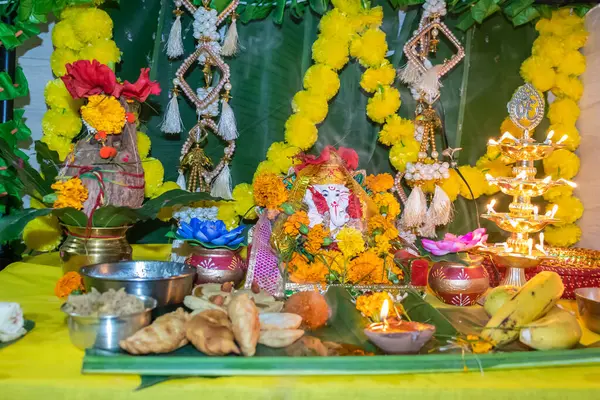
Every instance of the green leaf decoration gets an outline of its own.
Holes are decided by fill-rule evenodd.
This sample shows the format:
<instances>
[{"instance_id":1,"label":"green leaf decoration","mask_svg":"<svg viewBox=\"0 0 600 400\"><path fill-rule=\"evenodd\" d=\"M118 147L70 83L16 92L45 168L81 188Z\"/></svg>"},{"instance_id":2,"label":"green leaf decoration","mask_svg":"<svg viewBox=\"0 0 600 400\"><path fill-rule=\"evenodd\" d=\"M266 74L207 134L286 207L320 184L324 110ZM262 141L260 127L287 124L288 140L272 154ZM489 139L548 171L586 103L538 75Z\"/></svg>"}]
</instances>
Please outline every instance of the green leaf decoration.
<instances>
[{"instance_id":1,"label":"green leaf decoration","mask_svg":"<svg viewBox=\"0 0 600 400\"><path fill-rule=\"evenodd\" d=\"M8 141L14 140L16 144L16 142L21 141L25 141L31 137L31 131L24 122L23 118L24 110L22 109L14 109L14 119L5 123L0 124L0 137Z\"/></svg>"},{"instance_id":2,"label":"green leaf decoration","mask_svg":"<svg viewBox=\"0 0 600 400\"><path fill-rule=\"evenodd\" d=\"M27 22L22 22L18 21L13 25L0 22L0 41L7 50L12 50L23 43L30 38L38 35L40 31L37 25Z\"/></svg>"},{"instance_id":3,"label":"green leaf decoration","mask_svg":"<svg viewBox=\"0 0 600 400\"><path fill-rule=\"evenodd\" d=\"M530 6L515 16L512 20L513 26L518 26L526 24L538 18L540 15L536 8L532 6Z\"/></svg>"},{"instance_id":4,"label":"green leaf decoration","mask_svg":"<svg viewBox=\"0 0 600 400\"><path fill-rule=\"evenodd\" d=\"M20 340L28 333L32 330L33 330L35 326L35 322L31 320L24 320L24 324L23 326L27 333L23 336L20 337L14 340L6 342L0 342L0 349L1 349L15 343Z\"/></svg>"},{"instance_id":5,"label":"green leaf decoration","mask_svg":"<svg viewBox=\"0 0 600 400\"><path fill-rule=\"evenodd\" d=\"M276 4L275 9L272 15L273 21L277 24L282 24L286 5L286 0L276 0Z\"/></svg>"},{"instance_id":6,"label":"green leaf decoration","mask_svg":"<svg viewBox=\"0 0 600 400\"><path fill-rule=\"evenodd\" d=\"M252 20L260 20L266 18L271 12L274 8L274 3L270 0L260 0L255 3L250 3L243 7L240 7L240 21L245 24Z\"/></svg>"},{"instance_id":7,"label":"green leaf decoration","mask_svg":"<svg viewBox=\"0 0 600 400\"><path fill-rule=\"evenodd\" d=\"M390 0L390 4L394 7L401 8L405 8L409 6L424 4L424 0Z\"/></svg>"},{"instance_id":8,"label":"green leaf decoration","mask_svg":"<svg viewBox=\"0 0 600 400\"><path fill-rule=\"evenodd\" d=\"M28 91L28 84L25 76L21 67L17 67L16 70L15 81L13 82L11 78L7 72L0 72L0 87L2 90L0 93L0 100L10 100L27 95ZM1 35L0 40L2 40Z\"/></svg>"},{"instance_id":9,"label":"green leaf decoration","mask_svg":"<svg viewBox=\"0 0 600 400\"><path fill-rule=\"evenodd\" d=\"M4 139L0 138L0 158L4 159L9 168L14 168L17 176L22 183L27 194L33 195L44 196L53 192L48 183L41 177L40 173L33 168L30 164L17 156L14 151L11 151L7 143Z\"/></svg>"},{"instance_id":10,"label":"green leaf decoration","mask_svg":"<svg viewBox=\"0 0 600 400\"><path fill-rule=\"evenodd\" d=\"M47 15L52 12L53 8L53 0L20 0L19 7L17 15L17 20L23 22L29 22L33 24L47 23Z\"/></svg>"},{"instance_id":11,"label":"green leaf decoration","mask_svg":"<svg viewBox=\"0 0 600 400\"><path fill-rule=\"evenodd\" d=\"M444 339L449 338L458 334L456 329L444 315L430 304L424 300L420 293L414 290L407 290L407 297L403 300L402 304L406 312L412 321L430 324L436 326L436 331L435 336Z\"/></svg>"},{"instance_id":12,"label":"green leaf decoration","mask_svg":"<svg viewBox=\"0 0 600 400\"><path fill-rule=\"evenodd\" d=\"M69 207L70 208L60 208L52 209L52 214L58 217L61 222L66 225L78 227L86 227L88 223L88 219L85 213L79 210Z\"/></svg>"},{"instance_id":13,"label":"green leaf decoration","mask_svg":"<svg viewBox=\"0 0 600 400\"><path fill-rule=\"evenodd\" d=\"M19 239L26 224L37 217L48 215L52 212L52 209L28 209L24 210L19 210L7 215L2 216L0 219L0 243L4 243L13 240Z\"/></svg>"},{"instance_id":14,"label":"green leaf decoration","mask_svg":"<svg viewBox=\"0 0 600 400\"><path fill-rule=\"evenodd\" d=\"M479 0L471 9L471 14L474 20L478 22L478 23L482 23L484 19L490 16L496 12L500 10L500 8L495 0Z\"/></svg>"},{"instance_id":15,"label":"green leaf decoration","mask_svg":"<svg viewBox=\"0 0 600 400\"><path fill-rule=\"evenodd\" d=\"M41 172L46 183L51 185L55 180L56 176L58 175L60 162L57 152L49 149L46 143L40 141L36 141L35 144L36 158L40 166Z\"/></svg>"},{"instance_id":16,"label":"green leaf decoration","mask_svg":"<svg viewBox=\"0 0 600 400\"><path fill-rule=\"evenodd\" d=\"M534 4L534 0L515 0L509 2L503 9L504 14L511 19L529 7Z\"/></svg>"},{"instance_id":17,"label":"green leaf decoration","mask_svg":"<svg viewBox=\"0 0 600 400\"><path fill-rule=\"evenodd\" d=\"M312 10L318 14L322 15L323 14L328 10L329 2L329 0L309 0L309 5Z\"/></svg>"},{"instance_id":18,"label":"green leaf decoration","mask_svg":"<svg viewBox=\"0 0 600 400\"><path fill-rule=\"evenodd\" d=\"M108 205L98 208L94 213L92 226L97 227L113 227L131 225L140 220L144 219L140 209L134 209L127 207L121 207Z\"/></svg>"}]
</instances>

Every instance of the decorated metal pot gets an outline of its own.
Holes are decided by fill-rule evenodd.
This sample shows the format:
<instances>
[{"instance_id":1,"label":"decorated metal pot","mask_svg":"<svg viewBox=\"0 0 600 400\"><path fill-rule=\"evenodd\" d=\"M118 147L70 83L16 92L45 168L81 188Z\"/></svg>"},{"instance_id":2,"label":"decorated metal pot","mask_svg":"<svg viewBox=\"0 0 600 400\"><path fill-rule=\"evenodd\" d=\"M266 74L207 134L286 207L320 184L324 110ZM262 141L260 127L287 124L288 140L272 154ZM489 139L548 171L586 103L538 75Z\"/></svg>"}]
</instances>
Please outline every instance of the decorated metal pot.
<instances>
[{"instance_id":1,"label":"decorated metal pot","mask_svg":"<svg viewBox=\"0 0 600 400\"><path fill-rule=\"evenodd\" d=\"M489 287L489 276L485 268L478 262L467 265L451 262L438 262L431 267L428 277L428 285L431 290L439 299L445 303L457 306L469 306L474 305L481 296L486 292Z\"/></svg>"},{"instance_id":2,"label":"decorated metal pot","mask_svg":"<svg viewBox=\"0 0 600 400\"><path fill-rule=\"evenodd\" d=\"M210 249L199 246L195 246L186 261L187 264L196 267L197 271L197 284L233 282L236 286L243 280L246 270L246 265L240 254L241 249L235 250L231 250L224 248L220 248Z\"/></svg>"}]
</instances>

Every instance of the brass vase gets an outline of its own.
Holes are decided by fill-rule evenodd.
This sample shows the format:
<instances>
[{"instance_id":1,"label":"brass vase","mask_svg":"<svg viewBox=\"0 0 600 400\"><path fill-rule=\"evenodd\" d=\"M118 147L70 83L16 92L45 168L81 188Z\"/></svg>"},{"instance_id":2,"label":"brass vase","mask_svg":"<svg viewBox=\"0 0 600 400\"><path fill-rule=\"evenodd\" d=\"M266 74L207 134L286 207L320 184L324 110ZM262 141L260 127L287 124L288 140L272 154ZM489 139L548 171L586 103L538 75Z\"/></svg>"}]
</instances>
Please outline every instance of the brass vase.
<instances>
[{"instance_id":1,"label":"brass vase","mask_svg":"<svg viewBox=\"0 0 600 400\"><path fill-rule=\"evenodd\" d=\"M126 238L126 232L131 226L126 226L106 228L83 227L65 226L67 233L67 237L64 243L60 246L59 252L62 263L63 274L72 271L79 272L81 267L92 264L114 262L132 260L132 249Z\"/></svg>"}]
</instances>

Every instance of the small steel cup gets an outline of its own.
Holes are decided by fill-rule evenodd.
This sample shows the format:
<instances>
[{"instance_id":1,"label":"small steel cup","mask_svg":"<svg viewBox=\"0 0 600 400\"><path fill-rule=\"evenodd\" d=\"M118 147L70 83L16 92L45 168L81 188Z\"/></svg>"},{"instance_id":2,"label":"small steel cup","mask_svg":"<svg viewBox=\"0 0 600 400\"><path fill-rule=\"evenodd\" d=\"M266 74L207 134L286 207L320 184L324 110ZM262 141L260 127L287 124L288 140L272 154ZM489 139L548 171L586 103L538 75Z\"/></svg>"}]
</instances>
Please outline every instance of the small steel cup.
<instances>
[{"instance_id":1,"label":"small steel cup","mask_svg":"<svg viewBox=\"0 0 600 400\"><path fill-rule=\"evenodd\" d=\"M576 300L580 317L584 322L588 329L596 333L600 333L600 288L580 288L575 290Z\"/></svg>"}]
</instances>

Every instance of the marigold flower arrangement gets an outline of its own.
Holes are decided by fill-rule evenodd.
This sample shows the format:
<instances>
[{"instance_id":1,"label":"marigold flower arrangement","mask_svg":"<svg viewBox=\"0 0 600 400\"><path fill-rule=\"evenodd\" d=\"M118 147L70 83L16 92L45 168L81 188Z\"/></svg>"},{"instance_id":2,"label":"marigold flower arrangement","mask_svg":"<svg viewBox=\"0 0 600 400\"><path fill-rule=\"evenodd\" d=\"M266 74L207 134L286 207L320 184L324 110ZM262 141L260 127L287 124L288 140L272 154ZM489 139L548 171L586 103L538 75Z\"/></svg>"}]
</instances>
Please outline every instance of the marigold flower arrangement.
<instances>
[{"instance_id":1,"label":"marigold flower arrangement","mask_svg":"<svg viewBox=\"0 0 600 400\"><path fill-rule=\"evenodd\" d=\"M75 293L83 293L85 290L82 277L79 273L72 271L68 272L59 279L56 284L54 290L55 295L60 299L67 298L70 294Z\"/></svg>"}]
</instances>

